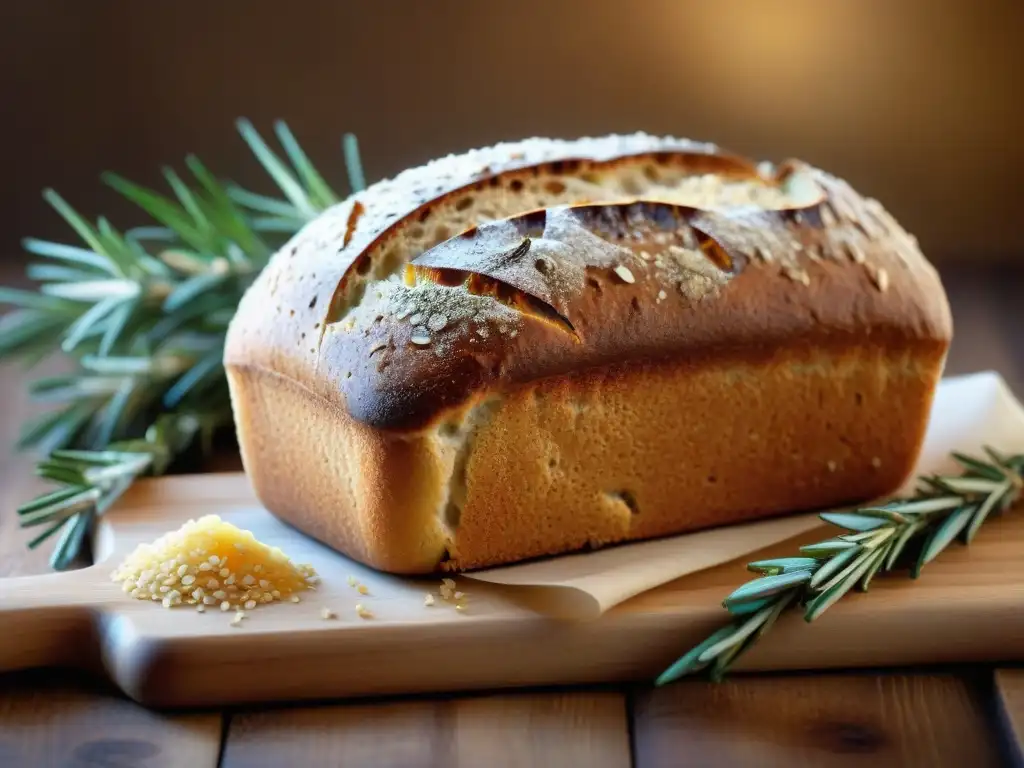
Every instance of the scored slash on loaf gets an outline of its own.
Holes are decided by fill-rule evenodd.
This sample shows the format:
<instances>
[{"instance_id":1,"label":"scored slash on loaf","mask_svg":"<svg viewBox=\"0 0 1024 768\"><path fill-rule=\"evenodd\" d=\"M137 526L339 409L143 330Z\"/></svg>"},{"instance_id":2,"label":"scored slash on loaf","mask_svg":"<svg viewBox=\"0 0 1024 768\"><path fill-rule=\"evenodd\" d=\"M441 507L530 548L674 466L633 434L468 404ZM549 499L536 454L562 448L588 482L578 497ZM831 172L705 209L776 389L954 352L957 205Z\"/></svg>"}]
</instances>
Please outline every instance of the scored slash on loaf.
<instances>
[{"instance_id":1,"label":"scored slash on loaf","mask_svg":"<svg viewBox=\"0 0 1024 768\"><path fill-rule=\"evenodd\" d=\"M287 244L248 291L229 330L225 360L245 468L262 503L275 514L343 553L380 569L406 573L469 569L876 498L897 490L915 463L951 336L951 318L942 285L913 238L875 201L861 197L843 181L799 161L758 165L705 144L640 134L571 141L533 139L443 158L374 185L323 213Z\"/></svg>"}]
</instances>

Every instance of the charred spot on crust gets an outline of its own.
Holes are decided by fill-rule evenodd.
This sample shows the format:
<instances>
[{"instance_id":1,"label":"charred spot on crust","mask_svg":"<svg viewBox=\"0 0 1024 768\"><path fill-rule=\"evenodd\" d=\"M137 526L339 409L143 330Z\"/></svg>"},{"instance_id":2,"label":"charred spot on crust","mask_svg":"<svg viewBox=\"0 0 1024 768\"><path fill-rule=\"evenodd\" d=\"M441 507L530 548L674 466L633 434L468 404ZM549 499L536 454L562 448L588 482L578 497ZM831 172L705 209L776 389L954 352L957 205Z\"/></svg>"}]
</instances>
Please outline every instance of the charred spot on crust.
<instances>
[{"instance_id":1,"label":"charred spot on crust","mask_svg":"<svg viewBox=\"0 0 1024 768\"><path fill-rule=\"evenodd\" d=\"M357 200L353 205L346 223L346 228L343 240L343 248L348 246L353 236L359 220L365 211L363 204Z\"/></svg>"}]
</instances>

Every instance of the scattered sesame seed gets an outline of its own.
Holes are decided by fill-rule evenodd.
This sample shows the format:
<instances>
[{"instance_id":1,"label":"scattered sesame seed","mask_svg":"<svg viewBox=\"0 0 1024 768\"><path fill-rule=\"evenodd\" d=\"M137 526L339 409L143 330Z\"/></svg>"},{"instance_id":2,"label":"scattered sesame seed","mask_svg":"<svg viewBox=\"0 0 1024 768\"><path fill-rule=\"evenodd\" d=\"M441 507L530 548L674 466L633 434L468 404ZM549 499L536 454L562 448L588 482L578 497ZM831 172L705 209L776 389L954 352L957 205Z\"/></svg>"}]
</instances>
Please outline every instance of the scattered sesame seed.
<instances>
[{"instance_id":1,"label":"scattered sesame seed","mask_svg":"<svg viewBox=\"0 0 1024 768\"><path fill-rule=\"evenodd\" d=\"M871 463L874 468L878 468L881 466L881 462L880 458L876 456L872 458Z\"/></svg>"},{"instance_id":2,"label":"scattered sesame seed","mask_svg":"<svg viewBox=\"0 0 1024 768\"><path fill-rule=\"evenodd\" d=\"M806 271L800 268L786 266L783 271L786 277L795 282L798 282L806 286L810 285L810 276Z\"/></svg>"},{"instance_id":3,"label":"scattered sesame seed","mask_svg":"<svg viewBox=\"0 0 1024 768\"><path fill-rule=\"evenodd\" d=\"M203 603L199 603L196 608L197 612L200 613L204 613L205 611L205 606Z\"/></svg>"},{"instance_id":4,"label":"scattered sesame seed","mask_svg":"<svg viewBox=\"0 0 1024 768\"><path fill-rule=\"evenodd\" d=\"M434 595L427 593L425 596L424 602L425 606L433 606L435 603Z\"/></svg>"},{"instance_id":5,"label":"scattered sesame seed","mask_svg":"<svg viewBox=\"0 0 1024 768\"><path fill-rule=\"evenodd\" d=\"M208 562L204 562L198 566L198 570L204 572L212 570L212 567Z\"/></svg>"},{"instance_id":6,"label":"scattered sesame seed","mask_svg":"<svg viewBox=\"0 0 1024 768\"><path fill-rule=\"evenodd\" d=\"M327 607L323 607L320 613L322 620L330 620L336 618L336 613Z\"/></svg>"},{"instance_id":7,"label":"scattered sesame seed","mask_svg":"<svg viewBox=\"0 0 1024 768\"><path fill-rule=\"evenodd\" d=\"M361 603L357 603L355 607L355 611L360 617L364 619L368 619L373 617L373 613L363 605Z\"/></svg>"},{"instance_id":8,"label":"scattered sesame seed","mask_svg":"<svg viewBox=\"0 0 1024 768\"><path fill-rule=\"evenodd\" d=\"M358 583L355 577L350 575L347 579L347 584L348 582L349 586L353 587L357 586Z\"/></svg>"},{"instance_id":9,"label":"scattered sesame seed","mask_svg":"<svg viewBox=\"0 0 1024 768\"><path fill-rule=\"evenodd\" d=\"M244 607L247 610L251 610L255 608L257 603L253 600L249 600L245 602Z\"/></svg>"},{"instance_id":10,"label":"scattered sesame seed","mask_svg":"<svg viewBox=\"0 0 1024 768\"><path fill-rule=\"evenodd\" d=\"M219 572L219 576L222 578L227 578L231 575L230 571L226 568L222 568Z\"/></svg>"},{"instance_id":11,"label":"scattered sesame seed","mask_svg":"<svg viewBox=\"0 0 1024 768\"><path fill-rule=\"evenodd\" d=\"M221 602L220 606L220 610L226 612L230 610L231 606L229 602L225 600Z\"/></svg>"},{"instance_id":12,"label":"scattered sesame seed","mask_svg":"<svg viewBox=\"0 0 1024 768\"><path fill-rule=\"evenodd\" d=\"M872 275L873 281L880 292L885 293L889 285L889 279L888 272L883 268L878 268Z\"/></svg>"},{"instance_id":13,"label":"scattered sesame seed","mask_svg":"<svg viewBox=\"0 0 1024 768\"><path fill-rule=\"evenodd\" d=\"M633 274L625 265L616 265L613 270L618 277L624 282L628 284L632 284L636 282Z\"/></svg>"},{"instance_id":14,"label":"scattered sesame seed","mask_svg":"<svg viewBox=\"0 0 1024 768\"><path fill-rule=\"evenodd\" d=\"M463 592L459 591L456 591L453 596L455 600L459 600L463 598L465 596Z\"/></svg>"},{"instance_id":15,"label":"scattered sesame seed","mask_svg":"<svg viewBox=\"0 0 1024 768\"><path fill-rule=\"evenodd\" d=\"M242 581L243 585L248 586L252 586L256 582L255 578L248 574L243 577Z\"/></svg>"},{"instance_id":16,"label":"scattered sesame seed","mask_svg":"<svg viewBox=\"0 0 1024 768\"><path fill-rule=\"evenodd\" d=\"M209 558L209 562L211 566L215 566L219 565L220 559L217 555L211 555Z\"/></svg>"},{"instance_id":17,"label":"scattered sesame seed","mask_svg":"<svg viewBox=\"0 0 1024 768\"><path fill-rule=\"evenodd\" d=\"M190 574L185 576L181 579L181 583L187 586L192 584L196 582L196 577ZM185 566L181 566L184 568Z\"/></svg>"},{"instance_id":18,"label":"scattered sesame seed","mask_svg":"<svg viewBox=\"0 0 1024 768\"><path fill-rule=\"evenodd\" d=\"M364 584L358 584L357 590L360 594L365 595L369 594L369 588Z\"/></svg>"},{"instance_id":19,"label":"scattered sesame seed","mask_svg":"<svg viewBox=\"0 0 1024 768\"><path fill-rule=\"evenodd\" d=\"M455 606L455 610L461 612L465 610L465 606L462 604L458 604Z\"/></svg>"},{"instance_id":20,"label":"scattered sesame seed","mask_svg":"<svg viewBox=\"0 0 1024 768\"><path fill-rule=\"evenodd\" d=\"M188 564L182 564L177 571L177 575L180 577L185 577L188 572ZM194 581L194 577L192 577Z\"/></svg>"},{"instance_id":21,"label":"scattered sesame seed","mask_svg":"<svg viewBox=\"0 0 1024 768\"><path fill-rule=\"evenodd\" d=\"M658 302L660 302L666 299L667 297L667 293L662 289L663 290L659 290L657 297Z\"/></svg>"},{"instance_id":22,"label":"scattered sesame seed","mask_svg":"<svg viewBox=\"0 0 1024 768\"><path fill-rule=\"evenodd\" d=\"M297 595L293 595L290 599L292 603L296 603L300 602L300 597Z\"/></svg>"}]
</instances>

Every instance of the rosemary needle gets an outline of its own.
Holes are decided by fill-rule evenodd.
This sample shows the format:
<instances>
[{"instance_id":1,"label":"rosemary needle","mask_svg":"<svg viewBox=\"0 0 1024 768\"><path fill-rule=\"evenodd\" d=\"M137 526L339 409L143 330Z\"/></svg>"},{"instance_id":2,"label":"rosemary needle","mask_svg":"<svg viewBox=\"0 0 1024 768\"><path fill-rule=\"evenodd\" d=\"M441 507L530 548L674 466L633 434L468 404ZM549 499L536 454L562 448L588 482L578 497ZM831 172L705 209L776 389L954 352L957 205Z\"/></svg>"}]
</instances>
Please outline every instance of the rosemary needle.
<instances>
[{"instance_id":1,"label":"rosemary needle","mask_svg":"<svg viewBox=\"0 0 1024 768\"><path fill-rule=\"evenodd\" d=\"M227 326L243 293L279 246L337 199L283 122L274 124L284 158L274 151L247 120L237 124L242 137L283 195L283 199L257 194L216 178L193 156L184 163L191 175L182 177L169 168L164 172L171 194L165 195L109 173L103 179L150 218L139 227L121 232L103 217L90 223L52 189L43 195L81 240L81 246L26 238L22 246L40 260L27 268L36 290L0 289L0 303L14 308L0 319L0 359L32 364L53 353L65 354L76 362L72 373L34 380L29 387L32 398L53 408L23 425L17 446L42 454L35 473L59 486L22 505L18 510L21 527L41 529L29 542L29 548L56 537L51 564L58 571L71 565L86 542L92 524L139 476L164 473L190 452L209 450L214 434L231 424L230 400L221 358ZM355 140L351 136L343 143L351 177L363 181Z\"/></svg>"},{"instance_id":2,"label":"rosemary needle","mask_svg":"<svg viewBox=\"0 0 1024 768\"><path fill-rule=\"evenodd\" d=\"M731 665L759 639L784 610L799 606L807 622L813 621L854 588L866 592L874 575L908 566L912 577L920 576L921 569L958 538L968 545L983 522L993 514L1005 511L1020 498L1024 484L1024 455L1005 456L986 447L987 461L955 452L953 457L963 469L963 475L923 477L921 489L912 497L858 510L820 514L824 521L844 531L832 539L802 547L798 556L756 561L746 567L760 576L738 588L722 602L734 619L677 660L655 680L661 686L710 667L711 678L719 681Z\"/></svg>"}]
</instances>

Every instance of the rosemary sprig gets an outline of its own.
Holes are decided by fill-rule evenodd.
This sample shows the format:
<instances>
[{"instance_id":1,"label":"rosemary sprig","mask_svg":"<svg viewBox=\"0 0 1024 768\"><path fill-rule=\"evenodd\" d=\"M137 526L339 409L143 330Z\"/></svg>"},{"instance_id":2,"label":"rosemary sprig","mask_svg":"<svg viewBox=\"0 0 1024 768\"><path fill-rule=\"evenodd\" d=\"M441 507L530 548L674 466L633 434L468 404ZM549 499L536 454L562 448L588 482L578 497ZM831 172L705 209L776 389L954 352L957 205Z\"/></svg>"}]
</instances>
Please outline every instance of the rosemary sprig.
<instances>
[{"instance_id":1,"label":"rosemary sprig","mask_svg":"<svg viewBox=\"0 0 1024 768\"><path fill-rule=\"evenodd\" d=\"M922 569L957 538L968 545L986 519L1009 508L1019 499L1024 488L1024 455L1006 456L986 447L987 461L958 453L952 455L964 471L958 476L925 476L915 496L846 512L822 513L820 519L847 532L825 541L801 547L799 556L752 562L746 568L760 576L738 588L722 602L734 619L669 666L655 681L659 686L707 669L712 680L720 681L731 665L760 639L787 608L800 608L810 623L854 588L866 592L875 574L909 566L912 578L918 578Z\"/></svg>"},{"instance_id":2,"label":"rosemary sprig","mask_svg":"<svg viewBox=\"0 0 1024 768\"><path fill-rule=\"evenodd\" d=\"M65 569L76 557L96 516L104 511L142 474L162 474L193 447L209 446L216 431L231 424L231 412L222 360L225 332L244 291L283 242L339 198L313 166L283 121L274 126L286 159L279 157L247 120L238 121L239 132L284 197L278 200L219 180L195 157L186 158L187 178L168 168L164 171L171 197L135 184L113 173L103 179L151 218L145 225L122 233L103 218L90 224L52 189L43 195L81 239L81 246L26 238L24 248L41 259L27 268L28 277L37 283L35 292L0 287L0 303L15 307L0 319L0 358L32 365L57 351L75 361L70 374L37 379L29 385L32 398L56 407L23 425L17 446L42 453L36 474L62 486L19 507L20 525L44 529L28 543L33 548L59 533L50 565ZM364 185L356 140L347 134L343 146L353 192Z\"/></svg>"}]
</instances>

